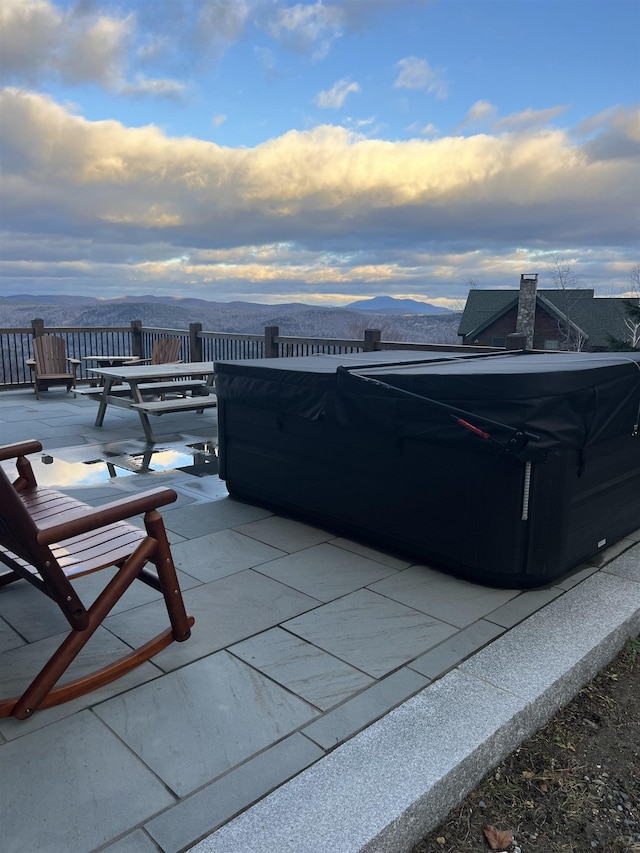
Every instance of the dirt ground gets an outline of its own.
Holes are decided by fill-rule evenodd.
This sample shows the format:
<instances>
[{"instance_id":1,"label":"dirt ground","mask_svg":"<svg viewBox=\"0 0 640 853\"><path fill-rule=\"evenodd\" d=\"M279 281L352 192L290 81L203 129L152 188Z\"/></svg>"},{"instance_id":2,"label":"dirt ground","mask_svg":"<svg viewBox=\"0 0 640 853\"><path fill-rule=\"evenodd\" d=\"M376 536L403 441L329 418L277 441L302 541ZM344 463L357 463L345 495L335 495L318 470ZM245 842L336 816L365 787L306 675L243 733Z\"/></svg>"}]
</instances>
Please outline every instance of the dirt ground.
<instances>
[{"instance_id":1,"label":"dirt ground","mask_svg":"<svg viewBox=\"0 0 640 853\"><path fill-rule=\"evenodd\" d=\"M439 826L414 848L413 853L479 853L494 849L519 853L640 853L640 637L628 643L618 657L588 685L539 732L526 742L486 777L478 786ZM495 846L491 846L484 829L489 825L508 834L497 839L487 830Z\"/></svg>"}]
</instances>

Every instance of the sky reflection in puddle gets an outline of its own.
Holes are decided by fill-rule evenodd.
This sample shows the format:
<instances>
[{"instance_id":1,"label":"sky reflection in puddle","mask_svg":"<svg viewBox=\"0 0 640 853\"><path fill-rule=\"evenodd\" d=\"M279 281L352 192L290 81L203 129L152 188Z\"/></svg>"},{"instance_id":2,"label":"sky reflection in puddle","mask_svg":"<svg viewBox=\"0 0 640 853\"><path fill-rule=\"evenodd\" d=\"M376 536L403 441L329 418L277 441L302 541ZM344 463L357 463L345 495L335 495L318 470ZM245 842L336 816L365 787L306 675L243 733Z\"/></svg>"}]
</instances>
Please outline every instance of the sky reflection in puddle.
<instances>
[{"instance_id":1,"label":"sky reflection in puddle","mask_svg":"<svg viewBox=\"0 0 640 853\"><path fill-rule=\"evenodd\" d=\"M136 473L164 472L177 470L199 477L218 474L217 448L211 442L195 442L190 444L155 445L151 448L138 449L114 444L105 448L98 446L58 449L29 456L37 483L42 486L87 486L108 482L116 477L126 477ZM11 479L15 478L15 462L1 463Z\"/></svg>"}]
</instances>

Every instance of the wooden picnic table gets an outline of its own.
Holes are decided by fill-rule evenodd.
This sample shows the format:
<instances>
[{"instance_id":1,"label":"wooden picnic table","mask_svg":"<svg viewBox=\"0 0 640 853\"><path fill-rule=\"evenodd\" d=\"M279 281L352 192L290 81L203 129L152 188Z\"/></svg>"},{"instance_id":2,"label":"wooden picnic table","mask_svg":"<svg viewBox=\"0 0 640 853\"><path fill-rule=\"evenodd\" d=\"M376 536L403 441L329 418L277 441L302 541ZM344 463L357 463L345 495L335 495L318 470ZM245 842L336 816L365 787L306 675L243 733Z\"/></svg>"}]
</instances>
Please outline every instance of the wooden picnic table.
<instances>
[{"instance_id":1,"label":"wooden picnic table","mask_svg":"<svg viewBox=\"0 0 640 853\"><path fill-rule=\"evenodd\" d=\"M132 364L103 368L87 368L101 377L104 383L101 389L91 388L75 393L84 393L98 400L99 404L95 425L102 426L107 406L114 405L138 411L147 442L151 444L155 442L148 414L156 415L181 411L202 411L216 406L217 400L213 392L214 370L213 361L205 362L180 362L154 365L144 364ZM186 395L189 391L192 395L166 399L166 395L177 394ZM149 395L164 397L158 400L148 400Z\"/></svg>"},{"instance_id":2,"label":"wooden picnic table","mask_svg":"<svg viewBox=\"0 0 640 853\"><path fill-rule=\"evenodd\" d=\"M87 362L95 362L99 368L116 367L126 364L131 364L140 362L141 360L138 356L132 355L119 355L97 354L96 355L84 356L82 357L82 361Z\"/></svg>"},{"instance_id":3,"label":"wooden picnic table","mask_svg":"<svg viewBox=\"0 0 640 853\"><path fill-rule=\"evenodd\" d=\"M140 357L133 355L119 355L97 354L82 357L82 361L87 365L92 362L96 364L98 368L117 367L126 364L133 364L141 361ZM97 378L90 383L92 387L98 384ZM104 384L102 379L99 384ZM89 366L87 369L92 370Z\"/></svg>"}]
</instances>

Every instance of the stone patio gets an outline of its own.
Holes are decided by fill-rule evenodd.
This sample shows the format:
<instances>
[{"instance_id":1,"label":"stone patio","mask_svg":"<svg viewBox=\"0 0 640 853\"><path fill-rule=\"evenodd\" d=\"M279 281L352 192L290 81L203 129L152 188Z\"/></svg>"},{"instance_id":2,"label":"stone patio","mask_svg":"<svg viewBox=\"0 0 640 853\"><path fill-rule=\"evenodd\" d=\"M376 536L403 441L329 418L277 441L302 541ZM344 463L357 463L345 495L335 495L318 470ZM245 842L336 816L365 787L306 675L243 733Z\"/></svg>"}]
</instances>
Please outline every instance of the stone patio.
<instances>
[{"instance_id":1,"label":"stone patio","mask_svg":"<svg viewBox=\"0 0 640 853\"><path fill-rule=\"evenodd\" d=\"M159 441L147 459L138 415L110 407L103 428L93 426L97 404L54 389L37 400L31 390L0 393L0 443L38 438L47 453L33 461L37 476L93 505L162 484L177 491L179 500L163 510L187 608L197 619L190 641L172 646L122 679L71 703L37 713L29 721L0 720L0 791L3 853L91 853L176 853L187 850L244 853L350 853L354 851L408 851L480 777L563 704L640 629L640 530L570 575L544 588L528 591L494 589L472 584L257 507L231 500L215 472L216 413L166 415L153 421ZM61 616L32 587L20 582L0 590L0 696L15 693L65 627ZM103 655L160 631L167 619L157 593L145 587L128 592L87 649L92 669ZM93 577L79 581L80 593L91 599Z\"/></svg>"}]
</instances>

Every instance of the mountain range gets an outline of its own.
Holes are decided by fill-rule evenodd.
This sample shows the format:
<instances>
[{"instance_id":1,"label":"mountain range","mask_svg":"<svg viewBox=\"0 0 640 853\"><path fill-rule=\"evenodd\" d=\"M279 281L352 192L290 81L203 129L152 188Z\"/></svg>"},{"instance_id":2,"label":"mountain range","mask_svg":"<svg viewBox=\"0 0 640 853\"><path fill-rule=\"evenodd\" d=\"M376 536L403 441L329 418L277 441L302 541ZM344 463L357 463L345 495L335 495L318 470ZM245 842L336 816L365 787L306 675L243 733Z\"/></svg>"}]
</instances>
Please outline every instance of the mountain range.
<instances>
[{"instance_id":1,"label":"mountain range","mask_svg":"<svg viewBox=\"0 0 640 853\"><path fill-rule=\"evenodd\" d=\"M16 294L8 296L0 296L0 302L16 305L21 304L87 305L100 304L104 305L130 303L143 304L152 303L176 305L186 308L213 307L250 310L253 308L261 310L271 307L281 309L308 309L319 307L303 303L281 303L275 304L246 302L242 301L220 302L189 297L158 296L154 295L124 296L107 299L88 296L73 296L61 294L39 295ZM331 310L341 310L370 311L378 313L409 314L441 314L452 313L448 310L427 302L410 299L402 299L386 296L379 296L368 299L355 301L344 306L330 306Z\"/></svg>"},{"instance_id":2,"label":"mountain range","mask_svg":"<svg viewBox=\"0 0 640 853\"><path fill-rule=\"evenodd\" d=\"M204 330L236 334L263 334L265 326L278 326L281 335L339 339L361 339L366 329L379 329L383 340L432 343L459 343L457 332L461 314L453 312L424 313L426 303L416 302L414 306L407 306L407 300L385 299L378 310L373 307L363 309L361 301L349 307L312 306L299 303L272 305L239 301L226 303L199 299L147 296L104 299L63 295L16 295L0 298L0 327L29 331L34 318L40 318L48 328L91 327L128 328L133 320L139 320L146 329L181 330L189 328L190 323L199 322ZM419 311L407 310L417 306L421 307Z\"/></svg>"}]
</instances>

